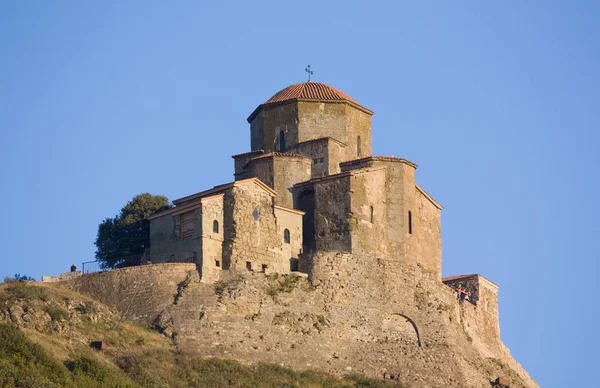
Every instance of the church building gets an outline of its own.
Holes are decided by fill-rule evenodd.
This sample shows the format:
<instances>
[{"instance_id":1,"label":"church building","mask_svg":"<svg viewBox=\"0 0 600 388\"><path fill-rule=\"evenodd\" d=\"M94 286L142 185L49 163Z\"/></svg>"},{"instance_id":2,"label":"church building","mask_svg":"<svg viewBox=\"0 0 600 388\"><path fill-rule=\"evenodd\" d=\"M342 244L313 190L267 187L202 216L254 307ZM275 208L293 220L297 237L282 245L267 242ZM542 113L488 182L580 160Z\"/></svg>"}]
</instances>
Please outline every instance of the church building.
<instances>
[{"instance_id":1,"label":"church building","mask_svg":"<svg viewBox=\"0 0 600 388\"><path fill-rule=\"evenodd\" d=\"M441 235L440 214L442 207L415 182L416 164L402 158L372 155L371 111L343 92L325 84L310 81L286 87L257 107L247 119L250 125L250 152L234 155L235 181L173 201L175 208L150 216L150 246L144 260L154 263L189 261L197 263L204 279L215 279L219 271L231 269L285 273L298 270L306 272L307 258L320 251L339 251L365 254L401 263L417 265L441 277Z\"/></svg>"}]
</instances>

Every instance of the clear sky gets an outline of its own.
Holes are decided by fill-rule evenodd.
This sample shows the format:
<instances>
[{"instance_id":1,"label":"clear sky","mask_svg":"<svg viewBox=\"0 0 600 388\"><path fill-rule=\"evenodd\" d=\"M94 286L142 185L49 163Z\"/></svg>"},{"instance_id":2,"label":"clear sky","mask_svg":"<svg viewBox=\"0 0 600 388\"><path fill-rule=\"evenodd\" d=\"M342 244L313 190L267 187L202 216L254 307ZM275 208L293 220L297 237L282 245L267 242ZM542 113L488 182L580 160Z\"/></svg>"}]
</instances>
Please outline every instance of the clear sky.
<instances>
[{"instance_id":1,"label":"clear sky","mask_svg":"<svg viewBox=\"0 0 600 388\"><path fill-rule=\"evenodd\" d=\"M594 196L599 191L600 97L600 3L592 1L416 1L412 2L220 1L4 1L0 2L0 199L5 208L0 226L0 276L57 274L94 257L97 226L139 192L162 194L174 199L233 180L233 154L249 151L249 126L245 120L255 107L286 86L307 80L304 69L308 63L314 68L314 80L339 88L373 111L373 154L404 157L418 164L417 182L445 207L442 213L444 276L479 272L500 285L500 320L503 340L516 358L544 388L595 386L598 348L599 202Z\"/></svg>"}]
</instances>

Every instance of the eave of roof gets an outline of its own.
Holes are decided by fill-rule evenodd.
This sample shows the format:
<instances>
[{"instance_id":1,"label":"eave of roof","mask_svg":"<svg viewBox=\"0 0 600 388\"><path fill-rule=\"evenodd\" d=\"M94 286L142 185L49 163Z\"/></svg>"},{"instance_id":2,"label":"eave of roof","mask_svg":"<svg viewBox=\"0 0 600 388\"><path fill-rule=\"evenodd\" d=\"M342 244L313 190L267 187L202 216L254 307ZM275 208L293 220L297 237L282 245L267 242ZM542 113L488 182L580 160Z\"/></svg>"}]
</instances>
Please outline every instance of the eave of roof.
<instances>
[{"instance_id":1,"label":"eave of roof","mask_svg":"<svg viewBox=\"0 0 600 388\"><path fill-rule=\"evenodd\" d=\"M232 182L225 184L213 187L212 189L207 190L184 197L174 200L173 204L177 205L214 194L215 194L233 187L240 186L245 184L252 183L256 184L264 190L268 192L273 196L277 194L274 190L255 177L247 179Z\"/></svg>"},{"instance_id":2,"label":"eave of roof","mask_svg":"<svg viewBox=\"0 0 600 388\"><path fill-rule=\"evenodd\" d=\"M444 209L443 208L443 206L432 198L424 189L417 184L416 185L416 189L424 195L434 206L440 210Z\"/></svg>"},{"instance_id":3,"label":"eave of roof","mask_svg":"<svg viewBox=\"0 0 600 388\"><path fill-rule=\"evenodd\" d=\"M403 158L399 158L392 156L368 156L361 158L352 160L340 163L340 166L344 165L348 165L357 164L362 162L371 160L374 161L386 161L402 163L409 165L416 169L418 165L408 160Z\"/></svg>"}]
</instances>

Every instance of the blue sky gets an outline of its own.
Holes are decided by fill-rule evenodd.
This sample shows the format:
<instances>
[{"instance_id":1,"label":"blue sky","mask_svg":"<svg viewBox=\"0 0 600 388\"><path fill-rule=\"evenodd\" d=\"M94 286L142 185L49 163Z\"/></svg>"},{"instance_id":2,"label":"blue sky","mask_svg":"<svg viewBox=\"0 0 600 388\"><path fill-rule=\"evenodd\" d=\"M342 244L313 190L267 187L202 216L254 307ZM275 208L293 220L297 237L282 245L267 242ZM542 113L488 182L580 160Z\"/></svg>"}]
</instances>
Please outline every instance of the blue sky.
<instances>
[{"instance_id":1,"label":"blue sky","mask_svg":"<svg viewBox=\"0 0 600 388\"><path fill-rule=\"evenodd\" d=\"M514 356L543 387L594 386L599 336L597 329L599 201L592 196L599 191L600 53L600 3L589 1L518 1L358 2L254 2L62 1L45 2L3 1L0 7L0 200L6 205L0 228L0 277L21 273L38 278L68 270L70 264L93 260L97 225L140 192L163 194L173 199L233 180L233 154L249 151L249 126L245 120L254 108L283 87L306 80L305 66L312 64L315 80L339 88L373 111L373 154L401 156L418 164L417 181L443 206L443 275L480 273L500 285L500 317L502 337Z\"/></svg>"}]
</instances>

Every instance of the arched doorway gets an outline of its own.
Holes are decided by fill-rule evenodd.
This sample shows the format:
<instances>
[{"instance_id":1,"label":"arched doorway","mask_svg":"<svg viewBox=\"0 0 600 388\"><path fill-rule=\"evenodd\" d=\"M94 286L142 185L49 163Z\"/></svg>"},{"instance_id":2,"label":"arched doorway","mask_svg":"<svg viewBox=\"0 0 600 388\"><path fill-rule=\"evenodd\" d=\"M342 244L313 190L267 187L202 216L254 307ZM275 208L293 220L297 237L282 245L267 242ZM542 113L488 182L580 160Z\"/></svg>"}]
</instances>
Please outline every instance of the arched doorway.
<instances>
[{"instance_id":1,"label":"arched doorway","mask_svg":"<svg viewBox=\"0 0 600 388\"><path fill-rule=\"evenodd\" d=\"M303 227L303 249L305 253L314 250L316 246L315 241L314 211L315 207L315 195L313 190L304 190L298 197L298 203L297 208L305 212L302 225Z\"/></svg>"}]
</instances>

